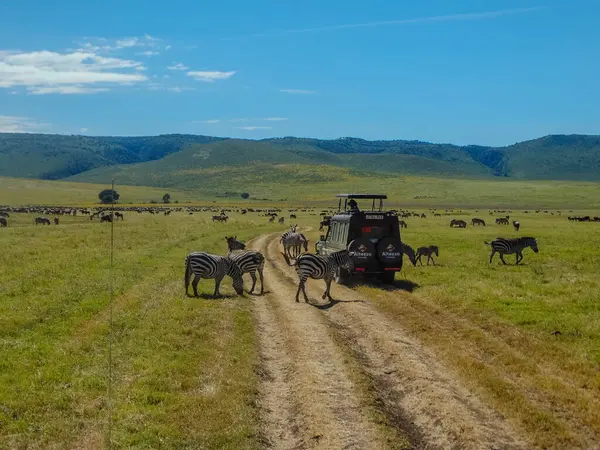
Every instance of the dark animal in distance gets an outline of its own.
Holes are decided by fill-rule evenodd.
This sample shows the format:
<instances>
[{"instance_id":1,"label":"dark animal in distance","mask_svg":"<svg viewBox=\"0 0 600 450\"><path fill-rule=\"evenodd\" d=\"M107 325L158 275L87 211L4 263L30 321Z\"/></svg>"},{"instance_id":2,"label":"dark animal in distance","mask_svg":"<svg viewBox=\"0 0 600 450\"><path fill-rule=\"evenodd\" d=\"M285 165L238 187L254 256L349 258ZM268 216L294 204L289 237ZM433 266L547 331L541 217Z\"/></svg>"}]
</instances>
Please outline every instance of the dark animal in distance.
<instances>
[{"instance_id":1,"label":"dark animal in distance","mask_svg":"<svg viewBox=\"0 0 600 450\"><path fill-rule=\"evenodd\" d=\"M477 218L473 218L471 222L472 222L472 226L486 226L485 222L483 219Z\"/></svg>"},{"instance_id":2,"label":"dark animal in distance","mask_svg":"<svg viewBox=\"0 0 600 450\"><path fill-rule=\"evenodd\" d=\"M407 228L407 223L405 221L401 220L399 222L399 226L402 228Z\"/></svg>"},{"instance_id":3,"label":"dark animal in distance","mask_svg":"<svg viewBox=\"0 0 600 450\"><path fill-rule=\"evenodd\" d=\"M2 216L1 218L0 216L0 227L7 227L8 225L6 218Z\"/></svg>"},{"instance_id":4,"label":"dark animal in distance","mask_svg":"<svg viewBox=\"0 0 600 450\"><path fill-rule=\"evenodd\" d=\"M423 265L421 258L423 256L427 256L427 265L429 265L430 261L435 265L435 261L433 258L433 253L439 258L439 250L438 246L432 245L427 247L418 247L416 254L416 261L421 263Z\"/></svg>"},{"instance_id":5,"label":"dark animal in distance","mask_svg":"<svg viewBox=\"0 0 600 450\"><path fill-rule=\"evenodd\" d=\"M498 218L495 220L496 224L503 225L509 225L509 220L506 218Z\"/></svg>"},{"instance_id":6,"label":"dark animal in distance","mask_svg":"<svg viewBox=\"0 0 600 450\"><path fill-rule=\"evenodd\" d=\"M450 227L459 228L466 228L467 224L465 221L458 219L452 219L450 223Z\"/></svg>"},{"instance_id":7,"label":"dark animal in distance","mask_svg":"<svg viewBox=\"0 0 600 450\"><path fill-rule=\"evenodd\" d=\"M52 220L54 220L54 224L57 225L59 225L59 217L57 216Z\"/></svg>"},{"instance_id":8,"label":"dark animal in distance","mask_svg":"<svg viewBox=\"0 0 600 450\"><path fill-rule=\"evenodd\" d=\"M243 283L242 272L238 265L230 258L203 252L193 252L186 257L185 280L184 278L186 294L188 296L189 285L192 274L195 276L191 282L195 298L198 297L197 286L201 278L215 280L215 288L213 296L216 297L220 295L219 290L220 284L223 278L227 275L231 277L233 281L233 287L238 295L243 295Z\"/></svg>"},{"instance_id":9,"label":"dark animal in distance","mask_svg":"<svg viewBox=\"0 0 600 450\"><path fill-rule=\"evenodd\" d=\"M34 220L35 225L39 224L43 224L50 225L51 223L49 219L47 218L40 217L36 217Z\"/></svg>"},{"instance_id":10,"label":"dark animal in distance","mask_svg":"<svg viewBox=\"0 0 600 450\"><path fill-rule=\"evenodd\" d=\"M330 301L333 300L330 294L330 289L331 283L335 276L337 271L343 268L351 272L354 267L350 252L346 249L326 255L318 255L306 253L298 257L294 263L290 263L289 257L284 253L285 259L288 265L295 266L299 279L299 284L296 296L296 302L299 302L299 296L301 289L304 296L305 302L308 302L305 286L306 282L309 277L315 279L323 279L326 285L326 289L322 296L322 299L328 298Z\"/></svg>"},{"instance_id":11,"label":"dark animal in distance","mask_svg":"<svg viewBox=\"0 0 600 450\"><path fill-rule=\"evenodd\" d=\"M491 263L495 253L499 253L500 258L504 265L508 265L507 264L503 257L506 254L516 254L516 264L518 265L523 259L522 251L527 247L531 247L535 253L539 252L536 239L532 237L526 237L506 239L507 238L498 237L490 243L486 241L485 245L491 245L492 250L489 263Z\"/></svg>"},{"instance_id":12,"label":"dark animal in distance","mask_svg":"<svg viewBox=\"0 0 600 450\"><path fill-rule=\"evenodd\" d=\"M515 230L515 231L519 231L520 227L520 223L517 221L513 221L512 224L513 222L513 226Z\"/></svg>"},{"instance_id":13,"label":"dark animal in distance","mask_svg":"<svg viewBox=\"0 0 600 450\"><path fill-rule=\"evenodd\" d=\"M108 214L110 215L105 215L101 216L101 223L104 222L113 222L113 218L112 215Z\"/></svg>"}]
</instances>

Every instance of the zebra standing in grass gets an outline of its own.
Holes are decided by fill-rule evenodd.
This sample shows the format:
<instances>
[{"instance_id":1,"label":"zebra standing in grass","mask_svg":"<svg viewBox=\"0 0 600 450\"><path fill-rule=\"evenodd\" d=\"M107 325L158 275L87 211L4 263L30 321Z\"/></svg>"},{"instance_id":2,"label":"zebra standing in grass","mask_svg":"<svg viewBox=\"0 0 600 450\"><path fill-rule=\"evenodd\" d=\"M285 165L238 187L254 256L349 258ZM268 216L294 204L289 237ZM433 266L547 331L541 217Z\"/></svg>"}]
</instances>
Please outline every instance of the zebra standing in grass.
<instances>
[{"instance_id":1,"label":"zebra standing in grass","mask_svg":"<svg viewBox=\"0 0 600 450\"><path fill-rule=\"evenodd\" d=\"M238 295L243 295L243 283L242 272L239 266L230 258L203 252L192 252L186 258L185 281L186 296L189 296L188 289L191 276L193 273L192 287L194 292L194 296L198 298L197 286L201 278L215 280L215 290L213 296L216 297L220 295L219 290L220 284L225 275L229 275L233 280L233 287Z\"/></svg>"},{"instance_id":2,"label":"zebra standing in grass","mask_svg":"<svg viewBox=\"0 0 600 450\"><path fill-rule=\"evenodd\" d=\"M535 253L539 252L536 239L532 237L525 237L508 239L499 237L490 243L485 241L484 241L486 245L491 245L492 249L489 262L491 263L495 253L499 253L500 258L504 265L508 265L507 264L503 257L506 254L516 254L516 266L523 260L522 250L530 246Z\"/></svg>"},{"instance_id":3,"label":"zebra standing in grass","mask_svg":"<svg viewBox=\"0 0 600 450\"><path fill-rule=\"evenodd\" d=\"M408 244L402 243L402 248L403 254L406 254L413 265L414 266L416 266L416 255L414 249L410 246Z\"/></svg>"},{"instance_id":4,"label":"zebra standing in grass","mask_svg":"<svg viewBox=\"0 0 600 450\"><path fill-rule=\"evenodd\" d=\"M439 258L439 250L438 246L432 245L427 247L418 247L416 254L416 262L420 262L422 266L423 264L421 258L423 256L427 256L427 265L432 261L434 266L436 265L432 255L435 254Z\"/></svg>"},{"instance_id":5,"label":"zebra standing in grass","mask_svg":"<svg viewBox=\"0 0 600 450\"><path fill-rule=\"evenodd\" d=\"M285 252L287 253L289 257L292 257L291 250L293 250L293 257L296 258L300 255L303 246L306 253L308 250L308 241L304 235L300 233L291 233L281 239Z\"/></svg>"},{"instance_id":6,"label":"zebra standing in grass","mask_svg":"<svg viewBox=\"0 0 600 450\"><path fill-rule=\"evenodd\" d=\"M252 294L256 285L256 272L258 271L261 283L261 288L260 295L262 295L264 291L264 279L263 274L265 258L260 252L253 250L245 250L245 244L237 240L235 236L231 237L226 237L229 252L227 257L236 263L242 272L242 274L249 273L252 279L253 283L249 293Z\"/></svg>"},{"instance_id":7,"label":"zebra standing in grass","mask_svg":"<svg viewBox=\"0 0 600 450\"><path fill-rule=\"evenodd\" d=\"M288 265L295 266L299 277L299 284L296 296L296 302L299 302L299 296L301 289L307 303L308 299L305 288L305 284L308 278L319 279L323 279L326 284L326 289L322 296L322 299L328 298L331 302L333 300L330 294L330 289L331 283L340 267L352 272L354 265L351 257L351 253L346 250L342 250L328 255L318 255L307 253L301 255L292 265L288 256L284 252L284 256Z\"/></svg>"}]
</instances>

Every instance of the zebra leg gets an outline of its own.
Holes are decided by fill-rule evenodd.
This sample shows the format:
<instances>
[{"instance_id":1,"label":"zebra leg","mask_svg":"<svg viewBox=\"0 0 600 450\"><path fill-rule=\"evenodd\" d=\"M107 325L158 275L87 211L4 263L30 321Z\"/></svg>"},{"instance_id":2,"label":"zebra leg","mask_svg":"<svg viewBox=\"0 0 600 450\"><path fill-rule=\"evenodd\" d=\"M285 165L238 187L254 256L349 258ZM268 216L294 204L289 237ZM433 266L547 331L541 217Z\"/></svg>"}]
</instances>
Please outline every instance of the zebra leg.
<instances>
[{"instance_id":1,"label":"zebra leg","mask_svg":"<svg viewBox=\"0 0 600 450\"><path fill-rule=\"evenodd\" d=\"M249 290L249 294L252 294L254 290L256 283L257 279L256 276L255 271L251 271L250 274L253 283L251 289Z\"/></svg>"},{"instance_id":2,"label":"zebra leg","mask_svg":"<svg viewBox=\"0 0 600 450\"><path fill-rule=\"evenodd\" d=\"M325 279L326 287L325 295L324 293L322 297L324 300L326 296L331 301L333 300L330 294L330 289L332 280L333 279L328 277L328 278Z\"/></svg>"},{"instance_id":3,"label":"zebra leg","mask_svg":"<svg viewBox=\"0 0 600 450\"><path fill-rule=\"evenodd\" d=\"M306 278L303 278L303 279L301 282L302 291L304 296L305 302L309 302L308 296L307 296L305 284L306 284Z\"/></svg>"},{"instance_id":4,"label":"zebra leg","mask_svg":"<svg viewBox=\"0 0 600 450\"><path fill-rule=\"evenodd\" d=\"M503 255L504 257L503 253L499 253L500 258L504 265L507 265L506 260L505 262Z\"/></svg>"},{"instance_id":5,"label":"zebra leg","mask_svg":"<svg viewBox=\"0 0 600 450\"><path fill-rule=\"evenodd\" d=\"M260 295L263 295L264 289L264 280L263 273L264 261L259 265L258 269L261 285Z\"/></svg>"},{"instance_id":6,"label":"zebra leg","mask_svg":"<svg viewBox=\"0 0 600 450\"><path fill-rule=\"evenodd\" d=\"M430 257L432 262L434 266L436 265L435 262L434 258L431 256Z\"/></svg>"},{"instance_id":7,"label":"zebra leg","mask_svg":"<svg viewBox=\"0 0 600 450\"><path fill-rule=\"evenodd\" d=\"M220 284L224 276L219 276L221 277L215 277L215 290L213 296L213 297L217 298L216 297L220 296L219 290L220 286Z\"/></svg>"},{"instance_id":8,"label":"zebra leg","mask_svg":"<svg viewBox=\"0 0 600 450\"><path fill-rule=\"evenodd\" d=\"M200 280L200 275L195 275L193 280L192 281L192 286L195 298L199 296L197 289L198 284Z\"/></svg>"},{"instance_id":9,"label":"zebra leg","mask_svg":"<svg viewBox=\"0 0 600 450\"><path fill-rule=\"evenodd\" d=\"M422 259L421 261L422 254L419 254L416 261L417 262L421 264L421 266L423 266Z\"/></svg>"},{"instance_id":10,"label":"zebra leg","mask_svg":"<svg viewBox=\"0 0 600 450\"><path fill-rule=\"evenodd\" d=\"M428 255L427 259L427 263L428 267L430 265L431 255Z\"/></svg>"},{"instance_id":11,"label":"zebra leg","mask_svg":"<svg viewBox=\"0 0 600 450\"><path fill-rule=\"evenodd\" d=\"M493 257L496 252L495 248L494 250L493 248L490 256L490 258L489 263L491 264Z\"/></svg>"},{"instance_id":12,"label":"zebra leg","mask_svg":"<svg viewBox=\"0 0 600 450\"><path fill-rule=\"evenodd\" d=\"M517 265L522 261L523 257L522 253L520 252L516 252L516 265Z\"/></svg>"}]
</instances>

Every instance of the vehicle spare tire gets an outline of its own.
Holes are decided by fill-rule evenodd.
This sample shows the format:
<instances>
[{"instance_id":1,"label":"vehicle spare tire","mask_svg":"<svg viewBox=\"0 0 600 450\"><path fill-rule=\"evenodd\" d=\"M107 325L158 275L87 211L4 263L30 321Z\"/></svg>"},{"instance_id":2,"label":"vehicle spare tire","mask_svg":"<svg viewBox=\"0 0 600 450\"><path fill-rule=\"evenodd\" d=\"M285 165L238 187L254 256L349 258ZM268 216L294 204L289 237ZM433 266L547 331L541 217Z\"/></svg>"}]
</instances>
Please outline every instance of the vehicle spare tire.
<instances>
[{"instance_id":1,"label":"vehicle spare tire","mask_svg":"<svg viewBox=\"0 0 600 450\"><path fill-rule=\"evenodd\" d=\"M374 244L369 240L365 238L360 238L352 241L348 246L349 252L353 253L352 259L355 265L361 267L371 264L376 260L376 250Z\"/></svg>"},{"instance_id":2,"label":"vehicle spare tire","mask_svg":"<svg viewBox=\"0 0 600 450\"><path fill-rule=\"evenodd\" d=\"M382 264L388 267L401 267L402 263L402 255L403 257L402 245L399 239L395 237L388 237L380 240L377 245L377 257Z\"/></svg>"}]
</instances>

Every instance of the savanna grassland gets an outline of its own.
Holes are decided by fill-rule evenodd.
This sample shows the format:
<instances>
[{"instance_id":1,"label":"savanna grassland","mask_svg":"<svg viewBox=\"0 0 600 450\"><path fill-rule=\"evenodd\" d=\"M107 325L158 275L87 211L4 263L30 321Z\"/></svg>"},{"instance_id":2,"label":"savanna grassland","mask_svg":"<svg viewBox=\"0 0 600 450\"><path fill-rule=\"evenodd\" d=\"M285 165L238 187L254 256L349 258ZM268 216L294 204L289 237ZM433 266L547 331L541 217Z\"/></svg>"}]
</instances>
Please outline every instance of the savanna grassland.
<instances>
[{"instance_id":1,"label":"savanna grassland","mask_svg":"<svg viewBox=\"0 0 600 450\"><path fill-rule=\"evenodd\" d=\"M257 398L271 363L260 356L266 339L255 310L270 305L269 295L293 289L293 281L267 279L267 297L234 297L229 277L224 280L221 300L186 298L183 293L184 256L193 249L225 254L224 236L235 234L243 241L284 231L288 226L269 224L263 215L231 213L228 224L213 224L208 213L175 212L170 216L126 213L124 221L115 222L113 373L112 400L108 400L109 226L83 217L62 217L60 226L33 226L33 214L10 214L9 227L0 229L3 257L0 267L0 440L7 448L101 448L108 443L108 409L112 407L112 440L117 448L260 448L265 446L262 413ZM412 267L407 261L393 288L359 283L352 290L394 324L431 350L452 375L508 422L532 448L589 448L600 439L600 261L596 255L600 244L600 223L570 223L566 216L587 208L592 215L600 215L582 199L571 207L554 196L544 203L562 208L562 214L513 210L510 215L522 223L520 234L537 237L540 253L525 250L522 266L503 266L497 258L489 265L489 248L483 240L518 235L511 227L497 226L489 214L488 209L444 211L451 202L438 209L442 217L435 218L426 205L409 208L428 215L427 219L409 218L402 240L414 247L435 244L441 248L437 266ZM335 345L343 350L340 364L354 374L363 407L371 409L388 448L401 447L383 429L403 428L381 409L378 387L346 341L338 339ZM331 311L295 303L292 296L281 298L286 310L273 311L290 322L289 334L302 325L303 316L326 321L341 307L352 310L354 303L332 305ZM297 221L314 244L319 220L318 207L314 216L299 212ZM452 230L447 223L453 218L482 217L489 226ZM497 195L500 205L513 201L495 186L484 192ZM201 281L200 292L212 294L213 280ZM518 200L528 209L539 193ZM432 188L432 197L445 195L443 187ZM274 272L277 254L266 255ZM332 294L351 295L334 284ZM346 185L344 190L364 190L362 185ZM460 185L465 200L470 190ZM575 188L563 195L577 196ZM315 194L315 204L325 201ZM312 284L322 290L321 281Z\"/></svg>"}]
</instances>

